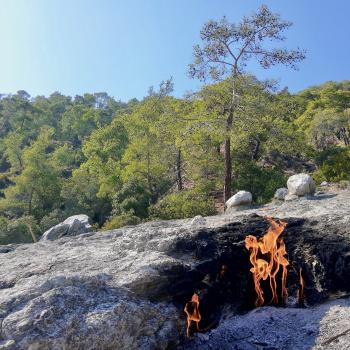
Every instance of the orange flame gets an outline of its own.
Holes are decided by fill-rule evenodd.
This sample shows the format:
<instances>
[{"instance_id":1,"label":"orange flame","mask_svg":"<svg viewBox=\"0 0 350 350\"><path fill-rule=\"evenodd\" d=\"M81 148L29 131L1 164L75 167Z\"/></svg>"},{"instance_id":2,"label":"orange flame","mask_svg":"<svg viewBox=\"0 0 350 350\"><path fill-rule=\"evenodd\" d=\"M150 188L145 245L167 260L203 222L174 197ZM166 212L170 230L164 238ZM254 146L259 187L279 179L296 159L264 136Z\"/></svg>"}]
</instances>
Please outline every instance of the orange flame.
<instances>
[{"instance_id":1,"label":"orange flame","mask_svg":"<svg viewBox=\"0 0 350 350\"><path fill-rule=\"evenodd\" d=\"M224 278L228 270L228 266L227 265L223 265L222 264L221 269L219 273L219 277L220 279Z\"/></svg>"},{"instance_id":2,"label":"orange flame","mask_svg":"<svg viewBox=\"0 0 350 350\"><path fill-rule=\"evenodd\" d=\"M188 338L190 334L190 329L192 322L195 322L197 331L200 331L199 327L199 323L201 320L201 315L199 309L199 298L198 294L194 293L190 301L186 303L184 310L187 316L187 323L186 334Z\"/></svg>"},{"instance_id":3,"label":"orange flame","mask_svg":"<svg viewBox=\"0 0 350 350\"><path fill-rule=\"evenodd\" d=\"M304 291L305 285L304 280L302 274L302 268L300 268L299 272L300 286L298 292L298 303L301 305L305 304L304 303Z\"/></svg>"},{"instance_id":4,"label":"orange flame","mask_svg":"<svg viewBox=\"0 0 350 350\"><path fill-rule=\"evenodd\" d=\"M254 285L257 296L255 304L257 307L262 305L264 302L264 294L260 284L261 280L265 280L270 279L270 286L272 294L272 298L271 303L277 304L278 302L276 277L281 267L282 267L282 287L281 292L282 300L285 301L287 294L286 284L287 276L287 267L289 263L285 256L287 254L284 240L279 238L288 223L282 221L276 222L270 218L267 218L271 226L269 228L266 234L259 239L251 235L248 235L245 240L245 246L250 252L250 261L253 267L250 270L253 274ZM258 259L258 253L267 256L267 260L260 257Z\"/></svg>"}]
</instances>

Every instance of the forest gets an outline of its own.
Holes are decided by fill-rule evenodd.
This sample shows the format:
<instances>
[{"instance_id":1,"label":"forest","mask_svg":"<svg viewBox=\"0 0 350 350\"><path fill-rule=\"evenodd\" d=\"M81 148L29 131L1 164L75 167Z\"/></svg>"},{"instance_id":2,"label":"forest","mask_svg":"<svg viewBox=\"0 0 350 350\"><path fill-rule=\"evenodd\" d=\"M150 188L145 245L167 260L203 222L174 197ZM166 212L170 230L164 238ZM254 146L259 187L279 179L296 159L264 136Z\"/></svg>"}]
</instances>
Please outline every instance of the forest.
<instances>
[{"instance_id":1,"label":"forest","mask_svg":"<svg viewBox=\"0 0 350 350\"><path fill-rule=\"evenodd\" d=\"M255 205L271 201L277 188L285 186L287 177L296 172L309 172L318 184L324 181L341 183L350 180L350 81L328 82L293 94L273 81L263 81L241 69L247 61L256 57L263 68L282 63L291 66L305 58L303 52L278 50L264 51L258 42L267 39L283 40L279 33L291 25L262 7L256 16L235 29L224 19L219 22L211 21L204 26L200 36L205 44L194 48L194 63L189 66L190 77L202 79L210 75L210 80L203 83L202 88L181 98L173 96L173 82L171 78L150 89L142 100L134 99L124 103L103 92L68 97L56 91L49 96L32 96L26 91L0 95L0 244L31 242L49 228L75 214L86 214L92 219L94 228L102 231L151 220L187 218L197 215L211 215L223 211L225 200L236 191L244 189L252 192ZM222 44L242 44L242 56L230 55L229 45L224 50ZM265 32L252 30L262 25L270 29Z\"/></svg>"}]
</instances>

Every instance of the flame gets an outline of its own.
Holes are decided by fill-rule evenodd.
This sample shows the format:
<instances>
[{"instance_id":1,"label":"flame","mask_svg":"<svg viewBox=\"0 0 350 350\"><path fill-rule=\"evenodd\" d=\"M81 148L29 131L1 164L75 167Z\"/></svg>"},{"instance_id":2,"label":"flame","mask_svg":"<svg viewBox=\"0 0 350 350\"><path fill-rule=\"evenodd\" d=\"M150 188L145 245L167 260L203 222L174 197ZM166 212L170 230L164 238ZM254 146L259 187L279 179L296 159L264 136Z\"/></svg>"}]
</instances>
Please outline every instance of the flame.
<instances>
[{"instance_id":1,"label":"flame","mask_svg":"<svg viewBox=\"0 0 350 350\"><path fill-rule=\"evenodd\" d=\"M187 337L189 337L190 331L190 329L192 322L195 322L197 331L200 331L199 327L199 323L201 320L201 315L199 309L199 298L198 294L194 293L190 301L186 303L184 310L187 316L187 322L186 333Z\"/></svg>"},{"instance_id":2,"label":"flame","mask_svg":"<svg viewBox=\"0 0 350 350\"><path fill-rule=\"evenodd\" d=\"M224 265L221 266L221 269L219 273L219 277L220 279L224 278L228 270L228 266L224 264Z\"/></svg>"},{"instance_id":3,"label":"flame","mask_svg":"<svg viewBox=\"0 0 350 350\"><path fill-rule=\"evenodd\" d=\"M305 283L302 274L302 268L300 268L299 272L300 286L298 292L298 303L301 305L305 304L304 303L304 293Z\"/></svg>"},{"instance_id":4,"label":"flame","mask_svg":"<svg viewBox=\"0 0 350 350\"><path fill-rule=\"evenodd\" d=\"M262 305L264 302L264 294L260 284L261 280L266 280L269 278L272 295L271 303L278 304L276 277L282 266L282 277L281 296L283 301L285 301L287 294L286 284L287 276L287 267L289 263L285 256L286 254L286 247L283 239L279 239L287 224L286 222L280 221L279 222L275 221L270 218L266 218L271 225L265 235L258 239L252 235L248 235L245 240L245 246L250 252L250 261L253 267L250 270L253 275L254 285L257 296L255 304L257 307ZM258 257L259 252L264 257Z\"/></svg>"}]
</instances>

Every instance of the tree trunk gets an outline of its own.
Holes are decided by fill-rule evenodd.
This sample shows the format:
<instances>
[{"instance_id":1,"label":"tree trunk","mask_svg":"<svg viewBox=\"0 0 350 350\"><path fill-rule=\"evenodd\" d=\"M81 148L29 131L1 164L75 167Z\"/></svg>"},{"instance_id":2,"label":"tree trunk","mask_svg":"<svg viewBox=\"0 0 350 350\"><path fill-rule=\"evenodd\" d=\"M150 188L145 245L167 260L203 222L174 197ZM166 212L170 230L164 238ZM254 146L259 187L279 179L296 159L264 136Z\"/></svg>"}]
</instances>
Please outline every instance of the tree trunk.
<instances>
[{"instance_id":1,"label":"tree trunk","mask_svg":"<svg viewBox=\"0 0 350 350\"><path fill-rule=\"evenodd\" d=\"M231 132L233 121L234 114L236 103L236 92L235 81L237 77L237 69L236 64L233 69L232 80L232 91L230 111L228 117L226 121L226 135L224 145L224 159L225 163L224 188L224 205L226 211L226 204L227 200L231 197L231 187L232 173L231 146Z\"/></svg>"},{"instance_id":2,"label":"tree trunk","mask_svg":"<svg viewBox=\"0 0 350 350\"><path fill-rule=\"evenodd\" d=\"M152 186L150 170L150 154L148 149L147 154L147 180L149 192L150 192L152 196L153 195Z\"/></svg>"},{"instance_id":3,"label":"tree trunk","mask_svg":"<svg viewBox=\"0 0 350 350\"><path fill-rule=\"evenodd\" d=\"M350 142L349 138L346 132L346 128L341 128L341 138L342 138L345 145L345 146L349 146Z\"/></svg>"},{"instance_id":4,"label":"tree trunk","mask_svg":"<svg viewBox=\"0 0 350 350\"><path fill-rule=\"evenodd\" d=\"M226 122L226 128L227 134L224 145L224 156L225 166L224 187L224 205L231 196L231 188L232 172L231 151L230 147L231 145L231 138L229 134L230 131L232 127L232 115L231 113Z\"/></svg>"},{"instance_id":5,"label":"tree trunk","mask_svg":"<svg viewBox=\"0 0 350 350\"><path fill-rule=\"evenodd\" d=\"M34 243L38 242L37 241L36 237L34 233L30 224L26 224L30 233Z\"/></svg>"},{"instance_id":6,"label":"tree trunk","mask_svg":"<svg viewBox=\"0 0 350 350\"><path fill-rule=\"evenodd\" d=\"M34 189L32 189L30 193L29 201L28 206L28 215L31 215L32 211L32 202Z\"/></svg>"},{"instance_id":7,"label":"tree trunk","mask_svg":"<svg viewBox=\"0 0 350 350\"><path fill-rule=\"evenodd\" d=\"M179 192L180 191L183 189L182 171L181 166L182 161L181 158L181 150L179 149L177 150L176 167L176 179Z\"/></svg>"},{"instance_id":8,"label":"tree trunk","mask_svg":"<svg viewBox=\"0 0 350 350\"><path fill-rule=\"evenodd\" d=\"M260 149L260 140L258 139L255 140L255 144L252 154L252 160L255 160L255 162L258 158L259 153Z\"/></svg>"}]
</instances>

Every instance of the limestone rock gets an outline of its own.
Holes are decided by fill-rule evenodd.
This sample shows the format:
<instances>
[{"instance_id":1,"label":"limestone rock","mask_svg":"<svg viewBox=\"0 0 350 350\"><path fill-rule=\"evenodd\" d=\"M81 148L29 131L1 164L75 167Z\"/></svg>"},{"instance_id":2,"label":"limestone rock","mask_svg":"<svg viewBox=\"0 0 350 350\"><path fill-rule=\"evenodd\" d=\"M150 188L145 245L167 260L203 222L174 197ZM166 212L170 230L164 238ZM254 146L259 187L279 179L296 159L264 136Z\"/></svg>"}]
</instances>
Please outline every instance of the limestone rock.
<instances>
[{"instance_id":1,"label":"limestone rock","mask_svg":"<svg viewBox=\"0 0 350 350\"><path fill-rule=\"evenodd\" d=\"M314 181L310 175L301 173L303 174L297 174L292 176L288 178L287 185L289 194L294 195L301 196L308 195L312 195L314 194L316 190L316 186Z\"/></svg>"},{"instance_id":2,"label":"limestone rock","mask_svg":"<svg viewBox=\"0 0 350 350\"><path fill-rule=\"evenodd\" d=\"M250 192L241 190L243 191L241 191L238 192L229 199L226 203L226 209L227 209L238 206L245 205L250 205L252 201L252 195Z\"/></svg>"},{"instance_id":3,"label":"limestone rock","mask_svg":"<svg viewBox=\"0 0 350 350\"><path fill-rule=\"evenodd\" d=\"M92 228L89 222L89 216L82 214L80 215L71 216L61 223L53 227L48 230L42 235L41 240L54 240L66 236L74 236L85 233L91 232Z\"/></svg>"},{"instance_id":4,"label":"limestone rock","mask_svg":"<svg viewBox=\"0 0 350 350\"><path fill-rule=\"evenodd\" d=\"M206 221L204 217L200 215L198 215L194 217L191 222L191 226L198 226L205 225L206 223Z\"/></svg>"},{"instance_id":5,"label":"limestone rock","mask_svg":"<svg viewBox=\"0 0 350 350\"><path fill-rule=\"evenodd\" d=\"M205 341L198 334L193 341L183 346L179 350L197 350L230 349L252 350L257 349L292 350L336 350L349 349L350 345L349 323L350 321L350 299L341 299L336 301L331 301L324 304L309 308L302 309L294 308L285 308L265 307L254 310L240 317L235 316L225 320L215 329L207 333ZM265 345L261 347L257 347L258 342ZM268 330L265 328L268 324Z\"/></svg>"},{"instance_id":6,"label":"limestone rock","mask_svg":"<svg viewBox=\"0 0 350 350\"><path fill-rule=\"evenodd\" d=\"M298 199L299 197L297 195L293 194L287 194L284 199L286 201L293 201Z\"/></svg>"},{"instance_id":7,"label":"limestone rock","mask_svg":"<svg viewBox=\"0 0 350 350\"><path fill-rule=\"evenodd\" d=\"M284 200L288 193L288 189L286 188L280 188L278 189L277 189L274 195L274 198L278 200Z\"/></svg>"},{"instance_id":8,"label":"limestone rock","mask_svg":"<svg viewBox=\"0 0 350 350\"><path fill-rule=\"evenodd\" d=\"M317 344L325 342L333 336L346 331L349 327L350 305L348 301L341 305L344 309L328 313L329 307L336 308L340 301L329 304L319 304L333 294L346 295L350 292L349 263L350 241L350 191L341 191L335 196L318 196L312 201L300 200L214 216L205 218L206 224L200 227L190 227L188 219L145 223L138 226L74 236L64 236L58 240L43 240L33 244L3 246L0 255L0 336L0 350L102 350L106 349L133 350L177 349L187 342L189 349L206 349L206 343L213 349L252 349L262 342L268 347L280 350L304 349L298 344ZM303 266L303 275L307 284L307 302L315 301L322 309L311 306L305 309L289 307L283 308L262 307L244 315L231 313L230 308L223 308L225 319L231 326L225 331L226 321L220 321L218 327L198 337L200 344L184 337L185 331L184 306L196 288L207 284L205 275L218 273L221 261L226 263L235 288L230 288L210 305L239 303L255 297L248 254L244 247L244 239L248 233L260 237L267 228L266 216L284 218L288 223L283 236L291 265L288 271L288 303L295 300L299 282L298 267ZM336 341L319 349L336 350ZM274 332L266 332L266 325L269 321ZM337 348L347 349L349 342ZM342 336L339 341L344 342L349 336ZM212 288L221 284L213 283Z\"/></svg>"}]
</instances>

